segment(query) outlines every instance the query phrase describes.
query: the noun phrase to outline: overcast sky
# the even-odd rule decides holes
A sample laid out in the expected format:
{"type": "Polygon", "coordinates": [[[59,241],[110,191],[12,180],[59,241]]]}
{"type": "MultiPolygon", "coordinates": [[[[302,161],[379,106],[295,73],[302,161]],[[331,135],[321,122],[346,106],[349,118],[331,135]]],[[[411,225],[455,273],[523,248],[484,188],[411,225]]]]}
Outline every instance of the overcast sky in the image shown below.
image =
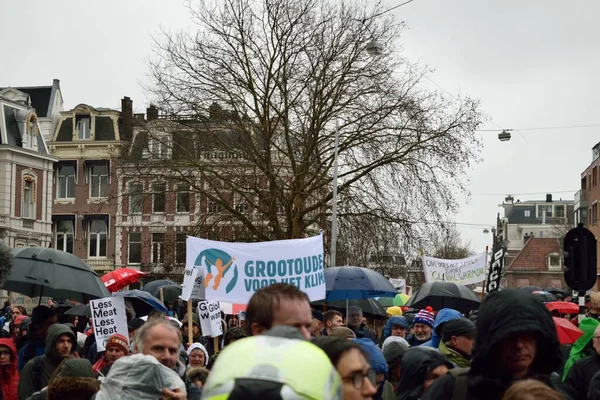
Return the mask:
{"type": "MultiPolygon", "coordinates": [[[[408,24],[402,42],[408,58],[435,69],[426,84],[454,95],[467,94],[482,100],[482,109],[491,120],[484,129],[523,128],[508,142],[499,143],[496,132],[480,132],[484,142],[483,162],[475,166],[469,175],[471,198],[463,204],[456,220],[464,236],[476,251],[483,251],[492,236],[483,234],[483,225],[493,226],[498,207],[507,193],[520,200],[543,199],[545,193],[553,193],[556,198],[572,198],[579,185],[580,174],[591,161],[591,149],[600,139],[600,118],[597,99],[600,92],[600,25],[596,22],[600,11],[600,2],[593,0],[570,2],[555,0],[416,0],[392,11],[408,24]],[[595,127],[549,130],[526,130],[532,128],[577,125],[599,125],[595,127]],[[462,224],[482,224],[473,228],[462,224]]],[[[105,0],[97,2],[66,0],[19,0],[4,8],[0,34],[3,38],[3,54],[0,66],[0,86],[50,85],[53,78],[60,78],[66,109],[83,102],[98,107],[119,108],[122,96],[131,96],[136,111],[143,112],[148,103],[140,85],[145,79],[146,70],[145,60],[150,54],[153,35],[162,27],[180,29],[190,25],[188,12],[182,0],[105,0]]],[[[389,7],[399,4],[397,0],[386,0],[389,7]]]]}

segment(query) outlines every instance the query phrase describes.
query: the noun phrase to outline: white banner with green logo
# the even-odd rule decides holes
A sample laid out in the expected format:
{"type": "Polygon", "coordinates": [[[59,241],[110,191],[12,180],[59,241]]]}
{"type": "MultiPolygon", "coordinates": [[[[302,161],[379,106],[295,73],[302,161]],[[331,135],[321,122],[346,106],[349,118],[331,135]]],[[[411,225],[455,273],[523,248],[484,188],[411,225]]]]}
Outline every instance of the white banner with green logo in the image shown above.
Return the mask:
{"type": "Polygon", "coordinates": [[[208,299],[247,304],[254,293],[261,288],[276,283],[288,283],[296,286],[308,295],[310,301],[325,299],[325,287],[323,241],[322,234],[311,238],[252,243],[234,243],[213,241],[189,236],[186,242],[186,263],[201,270],[204,278],[205,298],[208,299]]]}

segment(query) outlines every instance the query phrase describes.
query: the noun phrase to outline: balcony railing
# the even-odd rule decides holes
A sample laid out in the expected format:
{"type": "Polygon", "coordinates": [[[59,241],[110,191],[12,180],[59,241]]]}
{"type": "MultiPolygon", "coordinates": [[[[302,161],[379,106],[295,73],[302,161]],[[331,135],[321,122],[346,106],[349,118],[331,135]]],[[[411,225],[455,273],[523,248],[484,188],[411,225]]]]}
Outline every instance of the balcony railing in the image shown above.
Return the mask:
{"type": "Polygon", "coordinates": [[[83,261],[95,271],[104,271],[113,270],[114,268],[114,264],[115,264],[114,260],[108,259],[99,259],[94,258],[90,259],[84,259],[83,261]]]}
{"type": "Polygon", "coordinates": [[[576,192],[574,196],[574,203],[577,203],[581,201],[588,201],[587,190],[580,190],[576,192]]]}
{"type": "Polygon", "coordinates": [[[35,221],[34,220],[26,219],[22,219],[22,228],[24,229],[28,229],[33,230],[35,221]]]}

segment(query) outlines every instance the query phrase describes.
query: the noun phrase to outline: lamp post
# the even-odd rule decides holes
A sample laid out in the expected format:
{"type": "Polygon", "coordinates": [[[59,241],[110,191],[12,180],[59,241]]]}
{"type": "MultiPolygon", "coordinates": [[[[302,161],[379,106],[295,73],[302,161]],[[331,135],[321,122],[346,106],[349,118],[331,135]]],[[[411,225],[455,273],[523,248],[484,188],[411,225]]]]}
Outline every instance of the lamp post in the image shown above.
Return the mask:
{"type": "Polygon", "coordinates": [[[334,161],[333,182],[332,205],[331,245],[330,252],[330,266],[336,266],[336,255],[337,233],[337,200],[338,178],[338,157],[339,135],[339,123],[336,119],[335,137],[334,142],[334,161]]]}

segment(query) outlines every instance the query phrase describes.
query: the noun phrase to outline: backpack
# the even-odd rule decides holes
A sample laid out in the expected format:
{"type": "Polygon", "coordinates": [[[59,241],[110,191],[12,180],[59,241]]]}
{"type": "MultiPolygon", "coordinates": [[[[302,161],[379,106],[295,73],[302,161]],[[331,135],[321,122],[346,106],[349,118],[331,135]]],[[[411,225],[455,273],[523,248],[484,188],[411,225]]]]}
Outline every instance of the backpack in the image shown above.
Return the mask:
{"type": "Polygon", "coordinates": [[[454,378],[454,384],[452,396],[451,400],[464,400],[467,398],[468,380],[468,373],[470,370],[470,368],[452,368],[449,372],[454,378]]]}

